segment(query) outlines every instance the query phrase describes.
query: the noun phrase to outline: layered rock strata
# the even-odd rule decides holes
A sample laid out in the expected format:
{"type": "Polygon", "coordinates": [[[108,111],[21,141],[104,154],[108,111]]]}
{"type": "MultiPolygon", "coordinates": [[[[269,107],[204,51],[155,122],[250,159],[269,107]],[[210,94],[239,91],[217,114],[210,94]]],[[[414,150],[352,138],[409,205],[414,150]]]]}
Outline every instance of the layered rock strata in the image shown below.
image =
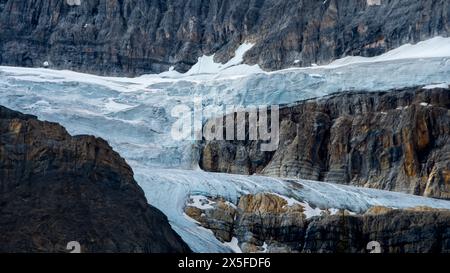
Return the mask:
{"type": "Polygon", "coordinates": [[[360,186],[446,199],[450,199],[450,89],[446,88],[425,89],[421,88],[406,88],[399,90],[391,90],[387,92],[358,92],[340,93],[323,98],[304,101],[288,106],[282,107],[279,114],[280,128],[279,132],[280,140],[277,149],[271,152],[263,152],[260,148],[261,141],[204,141],[201,146],[200,164],[203,169],[208,171],[244,174],[259,174],[279,177],[307,179],[360,186]]]}

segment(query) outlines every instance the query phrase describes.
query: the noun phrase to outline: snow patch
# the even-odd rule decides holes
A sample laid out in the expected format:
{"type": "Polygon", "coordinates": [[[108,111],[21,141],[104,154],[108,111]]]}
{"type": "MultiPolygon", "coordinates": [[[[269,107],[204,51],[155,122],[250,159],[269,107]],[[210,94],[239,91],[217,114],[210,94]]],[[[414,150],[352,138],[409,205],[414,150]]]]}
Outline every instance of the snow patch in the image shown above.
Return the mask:
{"type": "Polygon", "coordinates": [[[381,62],[397,60],[408,59],[431,58],[450,57],[450,38],[446,38],[438,36],[428,40],[420,42],[416,44],[406,44],[381,55],[374,57],[370,57],[350,56],[337,60],[326,66],[330,68],[335,67],[343,66],[351,64],[373,62],[381,62]]]}
{"type": "Polygon", "coordinates": [[[245,75],[265,72],[257,65],[250,66],[250,65],[243,64],[243,58],[246,52],[252,48],[255,45],[251,43],[243,43],[235,52],[235,56],[231,59],[225,64],[217,63],[214,60],[215,54],[210,56],[203,56],[199,58],[197,63],[187,72],[184,74],[185,76],[204,75],[204,74],[209,75],[224,76],[222,75],[232,76],[236,76],[245,75]]]}
{"type": "Polygon", "coordinates": [[[316,216],[320,216],[322,213],[324,211],[317,207],[316,208],[312,208],[309,204],[309,203],[306,202],[301,204],[302,205],[304,209],[304,213],[306,217],[306,219],[309,219],[316,216]]]}
{"type": "Polygon", "coordinates": [[[194,196],[190,196],[190,201],[189,199],[188,205],[192,207],[195,207],[202,210],[213,209],[215,208],[212,205],[216,203],[212,201],[207,197],[202,195],[192,195],[194,196]]]}
{"type": "Polygon", "coordinates": [[[268,245],[265,241],[262,247],[264,249],[260,252],[263,253],[267,253],[268,251],[268,245]]]}
{"type": "Polygon", "coordinates": [[[232,237],[232,240],[229,242],[224,242],[223,244],[224,246],[229,248],[235,253],[242,253],[242,251],[240,247],[239,248],[239,243],[237,238],[236,237],[232,237]]]}
{"type": "Polygon", "coordinates": [[[377,6],[381,5],[381,0],[367,0],[367,5],[370,6],[377,6]]]}
{"type": "MultiPolygon", "coordinates": [[[[327,209],[321,209],[318,207],[313,207],[307,202],[305,202],[299,201],[291,197],[287,197],[287,196],[275,193],[270,193],[277,196],[283,199],[287,202],[287,206],[290,207],[295,205],[299,205],[303,207],[304,208],[304,212],[306,219],[309,219],[313,217],[320,216],[325,213],[327,209]]],[[[328,208],[329,213],[332,215],[339,213],[339,209],[333,208],[328,208]]]]}
{"type": "Polygon", "coordinates": [[[81,0],[66,0],[66,3],[70,6],[80,6],[81,4],[81,0]]]}
{"type": "Polygon", "coordinates": [[[424,86],[422,89],[428,90],[433,89],[441,88],[445,89],[449,88],[450,84],[446,83],[441,83],[443,84],[436,84],[424,86]]]}
{"type": "Polygon", "coordinates": [[[340,210],[335,208],[332,208],[328,209],[328,210],[330,214],[331,215],[335,215],[339,213],[340,211],[340,210]]]}
{"type": "Polygon", "coordinates": [[[400,106],[395,109],[397,110],[405,110],[409,108],[409,106],[403,106],[405,107],[400,106]]]}

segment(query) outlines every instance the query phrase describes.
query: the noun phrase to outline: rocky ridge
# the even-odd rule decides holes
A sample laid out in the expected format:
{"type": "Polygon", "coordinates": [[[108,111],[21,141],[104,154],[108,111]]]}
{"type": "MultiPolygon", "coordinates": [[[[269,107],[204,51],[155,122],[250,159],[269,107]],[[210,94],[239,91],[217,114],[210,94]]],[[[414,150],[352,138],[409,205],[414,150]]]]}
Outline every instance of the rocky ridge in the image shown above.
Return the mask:
{"type": "Polygon", "coordinates": [[[172,229],[166,216],[158,210],[148,204],[143,192],[134,179],[132,170],[124,160],[104,140],[90,136],[70,136],[62,126],[54,123],[40,121],[34,116],[22,114],[0,106],[0,252],[67,252],[66,247],[69,242],[76,241],[80,244],[82,252],[171,252],[175,253],[190,252],[189,248],[172,229]]]}

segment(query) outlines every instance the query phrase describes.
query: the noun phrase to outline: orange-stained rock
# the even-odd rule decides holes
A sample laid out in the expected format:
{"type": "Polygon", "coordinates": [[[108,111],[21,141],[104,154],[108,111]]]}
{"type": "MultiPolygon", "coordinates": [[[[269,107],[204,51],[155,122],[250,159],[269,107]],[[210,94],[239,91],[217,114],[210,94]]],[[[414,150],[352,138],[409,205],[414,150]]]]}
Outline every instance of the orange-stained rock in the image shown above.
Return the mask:
{"type": "Polygon", "coordinates": [[[352,92],[336,94],[323,98],[304,101],[280,109],[280,140],[278,148],[272,152],[261,152],[257,141],[214,141],[204,142],[201,157],[201,167],[208,171],[248,174],[261,174],[271,176],[325,181],[408,193],[446,199],[450,199],[449,171],[450,167],[450,89],[437,88],[430,90],[424,90],[420,86],[387,92],[352,92]]]}

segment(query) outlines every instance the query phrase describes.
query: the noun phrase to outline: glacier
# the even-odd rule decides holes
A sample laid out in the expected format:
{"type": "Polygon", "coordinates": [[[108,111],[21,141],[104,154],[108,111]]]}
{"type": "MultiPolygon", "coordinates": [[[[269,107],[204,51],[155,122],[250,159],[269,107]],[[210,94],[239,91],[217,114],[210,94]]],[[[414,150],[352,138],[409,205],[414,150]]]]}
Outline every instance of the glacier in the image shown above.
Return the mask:
{"type": "MultiPolygon", "coordinates": [[[[271,192],[299,200],[320,208],[346,209],[355,212],[363,212],[372,206],[379,205],[397,208],[424,206],[450,209],[450,201],[432,199],[399,193],[319,182],[300,180],[288,180],[259,176],[245,176],[204,172],[199,170],[194,141],[175,141],[170,134],[171,126],[175,120],[171,115],[172,108],[181,104],[191,106],[195,97],[201,98],[204,110],[214,106],[233,105],[237,106],[291,104],[301,100],[317,98],[338,92],[357,90],[369,92],[415,86],[433,88],[450,84],[450,39],[439,37],[415,45],[408,45],[374,58],[348,57],[325,66],[304,68],[293,68],[272,72],[264,72],[259,67],[241,64],[243,54],[253,45],[245,43],[237,50],[235,58],[226,64],[215,64],[212,56],[205,56],[187,73],[181,74],[173,70],[156,75],[146,75],[134,78],[104,77],[68,71],[61,71],[39,68],[0,67],[0,104],[22,112],[36,115],[41,119],[59,123],[66,127],[71,134],[89,134],[104,138],[123,156],[134,170],[136,180],[143,189],[150,203],[166,214],[172,226],[195,252],[231,252],[234,245],[220,243],[211,232],[202,228],[182,213],[189,195],[221,196],[234,203],[243,194],[263,192],[271,192]]],[[[213,117],[213,112],[204,118],[213,117]]]]}

